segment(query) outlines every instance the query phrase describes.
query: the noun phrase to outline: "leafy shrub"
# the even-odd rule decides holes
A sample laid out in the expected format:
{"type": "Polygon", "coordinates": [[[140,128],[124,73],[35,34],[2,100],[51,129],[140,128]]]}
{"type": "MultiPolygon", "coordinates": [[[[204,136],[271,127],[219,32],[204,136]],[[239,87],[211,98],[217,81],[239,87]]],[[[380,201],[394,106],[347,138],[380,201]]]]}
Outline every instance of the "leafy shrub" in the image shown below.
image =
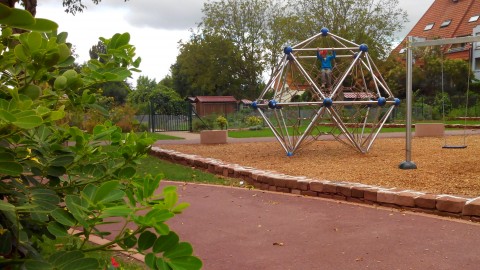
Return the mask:
{"type": "Polygon", "coordinates": [[[261,118],[257,116],[250,116],[245,118],[245,122],[247,125],[247,126],[251,127],[260,125],[262,122],[262,118],[261,118]]]}
{"type": "Polygon", "coordinates": [[[223,116],[218,116],[216,119],[216,123],[220,128],[221,129],[223,130],[228,124],[228,123],[227,119],[223,116]]]}
{"type": "Polygon", "coordinates": [[[175,187],[165,187],[160,194],[156,194],[161,176],[136,176],[136,165],[139,159],[147,154],[152,143],[146,134],[138,135],[130,133],[123,137],[120,128],[108,122],[93,127],[91,133],[85,132],[78,127],[65,124],[66,112],[84,112],[89,109],[102,110],[97,102],[97,96],[93,90],[95,86],[108,81],[125,81],[138,67],[140,59],[134,59],[135,48],[129,44],[130,37],[129,33],[115,34],[111,39],[101,38],[106,48],[101,61],[93,59],[78,72],[70,68],[74,61],[65,33],[56,34],[57,24],[44,19],[36,21],[29,12],[0,5],[0,11],[4,15],[0,51],[0,68],[3,74],[0,89],[0,135],[2,139],[0,149],[0,263],[1,269],[104,269],[109,266],[104,261],[86,257],[86,253],[109,249],[110,245],[117,244],[124,250],[135,248],[136,252],[144,254],[147,266],[155,270],[159,264],[166,269],[201,269],[202,262],[192,255],[193,251],[189,243],[179,242],[179,238],[164,222],[182,212],[189,204],[179,202],[175,187]],[[74,239],[82,244],[61,246],[54,255],[45,255],[39,244],[45,237],[74,239]],[[106,228],[101,226],[114,221],[123,225],[113,240],[99,246],[91,247],[84,245],[94,235],[104,237],[112,233],[106,228]],[[52,33],[27,32],[17,35],[8,27],[10,21],[10,26],[26,29],[48,29],[52,33]],[[107,151],[105,144],[113,150],[107,151]],[[22,22],[19,27],[15,22],[22,22]]]}

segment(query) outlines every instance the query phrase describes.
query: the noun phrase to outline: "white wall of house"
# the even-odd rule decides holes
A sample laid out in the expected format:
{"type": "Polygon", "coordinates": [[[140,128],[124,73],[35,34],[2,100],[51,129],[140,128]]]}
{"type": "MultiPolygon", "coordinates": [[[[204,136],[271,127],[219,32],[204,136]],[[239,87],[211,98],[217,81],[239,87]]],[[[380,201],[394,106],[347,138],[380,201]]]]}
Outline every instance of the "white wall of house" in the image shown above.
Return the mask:
{"type": "MultiPolygon", "coordinates": [[[[480,80],[480,42],[476,42],[473,44],[472,57],[472,70],[475,76],[475,78],[480,80]]],[[[472,35],[475,36],[480,36],[480,25],[477,25],[477,26],[473,28],[473,32],[472,35]]]]}

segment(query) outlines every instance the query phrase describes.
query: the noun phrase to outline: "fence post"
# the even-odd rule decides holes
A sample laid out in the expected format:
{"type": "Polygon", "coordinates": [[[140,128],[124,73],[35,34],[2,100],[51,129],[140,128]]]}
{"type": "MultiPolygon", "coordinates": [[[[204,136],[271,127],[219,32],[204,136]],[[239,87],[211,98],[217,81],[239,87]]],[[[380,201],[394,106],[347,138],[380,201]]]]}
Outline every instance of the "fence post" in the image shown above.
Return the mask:
{"type": "Polygon", "coordinates": [[[151,132],[154,133],[155,131],[155,118],[153,106],[153,104],[150,100],[149,104],[150,102],[150,110],[151,126],[151,132]]]}
{"type": "Polygon", "coordinates": [[[192,132],[193,130],[193,126],[192,121],[193,123],[192,118],[193,110],[192,106],[193,107],[192,103],[188,102],[187,104],[188,110],[188,124],[189,132],[192,132]]]}

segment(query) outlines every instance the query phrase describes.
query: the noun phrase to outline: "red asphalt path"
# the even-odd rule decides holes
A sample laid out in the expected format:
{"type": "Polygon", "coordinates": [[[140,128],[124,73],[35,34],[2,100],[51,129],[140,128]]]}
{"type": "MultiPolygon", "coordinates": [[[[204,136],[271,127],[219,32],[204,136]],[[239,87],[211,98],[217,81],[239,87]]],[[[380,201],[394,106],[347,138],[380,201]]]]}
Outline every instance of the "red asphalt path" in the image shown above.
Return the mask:
{"type": "Polygon", "coordinates": [[[177,186],[181,201],[189,202],[191,206],[167,223],[178,234],[181,240],[189,242],[193,245],[195,255],[202,259],[206,270],[226,269],[260,269],[264,270],[301,269],[460,269],[480,269],[480,224],[459,220],[395,210],[310,197],[238,188],[170,182],[163,183],[177,186]]]}

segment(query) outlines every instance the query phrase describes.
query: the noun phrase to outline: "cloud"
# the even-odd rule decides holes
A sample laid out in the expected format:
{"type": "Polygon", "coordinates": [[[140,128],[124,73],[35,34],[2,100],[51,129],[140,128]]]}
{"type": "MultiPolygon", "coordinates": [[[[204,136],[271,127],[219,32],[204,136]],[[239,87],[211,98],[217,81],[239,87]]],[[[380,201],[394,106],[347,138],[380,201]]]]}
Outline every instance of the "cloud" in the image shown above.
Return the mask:
{"type": "Polygon", "coordinates": [[[157,29],[172,30],[183,30],[197,27],[196,24],[200,22],[202,18],[202,10],[204,1],[200,0],[162,0],[158,1],[144,0],[130,0],[128,4],[129,11],[125,16],[125,20],[133,26],[140,27],[148,27],[157,29]]]}
{"type": "Polygon", "coordinates": [[[407,11],[409,22],[405,23],[403,29],[394,35],[400,40],[403,40],[410,31],[420,19],[423,15],[428,9],[435,0],[422,0],[422,2],[420,5],[418,0],[399,0],[399,7],[407,11]]]}

